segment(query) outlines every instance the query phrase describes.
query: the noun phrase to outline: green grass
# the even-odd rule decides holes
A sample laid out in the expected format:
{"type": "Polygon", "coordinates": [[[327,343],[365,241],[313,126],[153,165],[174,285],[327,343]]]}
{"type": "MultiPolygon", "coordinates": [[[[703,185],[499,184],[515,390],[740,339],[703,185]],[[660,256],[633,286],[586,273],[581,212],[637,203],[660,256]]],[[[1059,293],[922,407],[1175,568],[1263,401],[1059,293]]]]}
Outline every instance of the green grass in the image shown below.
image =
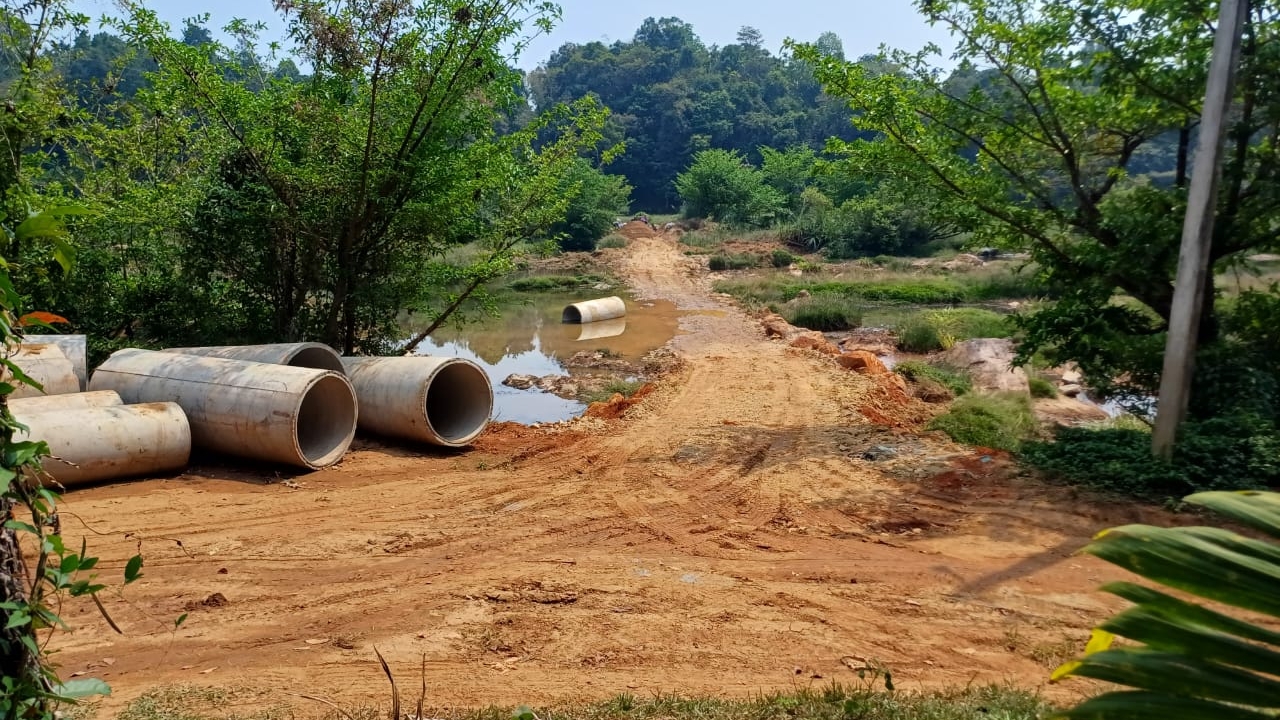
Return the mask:
{"type": "Polygon", "coordinates": [[[600,240],[597,244],[597,249],[621,249],[627,247],[629,243],[628,239],[621,235],[615,233],[607,236],[600,240]]]}
{"type": "Polygon", "coordinates": [[[719,254],[711,257],[709,261],[709,269],[714,272],[730,270],[739,270],[755,268],[759,266],[759,260],[758,256],[750,254],[719,254]]]}
{"type": "Polygon", "coordinates": [[[782,308],[782,313],[791,325],[819,331],[836,331],[856,328],[861,325],[862,310],[859,304],[848,298],[826,295],[817,295],[795,301],[782,308]]]}
{"type": "Polygon", "coordinates": [[[508,289],[518,292],[552,292],[572,290],[607,281],[602,276],[588,274],[584,275],[537,275],[513,279],[507,285],[508,289]]]}
{"type": "MultiPolygon", "coordinates": [[[[1003,267],[979,268],[942,274],[887,269],[876,262],[867,262],[863,268],[855,264],[844,266],[844,277],[831,277],[832,269],[824,269],[815,278],[797,278],[782,272],[766,274],[746,279],[717,283],[716,290],[745,300],[765,304],[792,300],[802,289],[814,294],[834,294],[869,301],[926,305],[949,305],[1009,299],[1025,300],[1042,296],[1045,292],[1033,275],[1015,274],[1003,267]]],[[[810,270],[817,269],[812,265],[806,265],[810,270]]]]}
{"type": "Polygon", "coordinates": [[[722,246],[728,238],[728,234],[721,230],[701,230],[686,232],[680,238],[680,243],[686,246],[706,250],[715,250],[722,246]]]}
{"type": "Polygon", "coordinates": [[[1051,399],[1058,397],[1058,393],[1057,386],[1051,381],[1045,378],[1038,376],[1032,376],[1028,378],[1030,393],[1033,398],[1051,399]]]}
{"type": "Polygon", "coordinates": [[[963,444],[1010,451],[1018,450],[1024,441],[1033,435],[1037,426],[1028,396],[1016,393],[1002,393],[989,395],[968,394],[955,401],[948,412],[937,417],[928,425],[928,429],[943,431],[955,441],[963,444]]]}
{"type": "MultiPolygon", "coordinates": [[[[609,720],[973,720],[980,717],[995,720],[1032,720],[1046,715],[1053,708],[1035,693],[1007,686],[973,686],[962,689],[929,692],[881,691],[882,681],[873,688],[832,686],[761,695],[742,699],[625,693],[597,702],[549,707],[520,707],[454,708],[424,707],[424,716],[444,720],[609,720]]],[[[236,713],[229,696],[198,688],[155,689],[129,704],[118,717],[122,720],[272,720],[286,716],[279,710],[247,716],[236,713]]],[[[319,703],[289,698],[298,705],[302,716],[322,715],[327,720],[382,720],[387,716],[385,707],[353,706],[338,697],[324,698],[342,709],[334,712],[319,703]]],[[[402,709],[415,713],[416,698],[402,690],[402,709]]]]}
{"type": "Polygon", "coordinates": [[[582,399],[586,402],[590,403],[601,402],[606,402],[616,394],[620,394],[629,398],[642,388],[645,383],[638,381],[614,380],[605,386],[598,392],[587,393],[583,395],[582,399]]]}
{"type": "Polygon", "coordinates": [[[950,390],[956,396],[964,395],[972,390],[972,380],[968,373],[961,369],[938,363],[931,363],[920,361],[904,361],[894,365],[894,371],[914,382],[922,380],[931,380],[950,390]]]}
{"type": "Polygon", "coordinates": [[[948,349],[958,341],[976,338],[1003,338],[1011,336],[1012,328],[1008,323],[1006,317],[992,311],[979,308],[950,308],[924,311],[907,317],[897,327],[900,348],[909,352],[926,353],[948,349]]]}

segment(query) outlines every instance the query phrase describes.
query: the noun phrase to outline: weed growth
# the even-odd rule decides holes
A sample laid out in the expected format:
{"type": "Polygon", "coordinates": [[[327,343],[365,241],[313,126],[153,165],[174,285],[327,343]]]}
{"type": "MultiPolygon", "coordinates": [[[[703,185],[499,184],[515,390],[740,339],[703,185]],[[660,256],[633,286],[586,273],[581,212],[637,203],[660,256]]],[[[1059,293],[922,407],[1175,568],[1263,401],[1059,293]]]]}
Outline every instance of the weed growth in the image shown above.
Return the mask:
{"type": "Polygon", "coordinates": [[[817,295],[798,300],[783,308],[783,314],[791,325],[825,332],[852,329],[860,326],[862,315],[861,305],[848,298],[830,295],[817,295]]]}
{"type": "Polygon", "coordinates": [[[1010,451],[1016,450],[1035,432],[1036,424],[1028,396],[1017,393],[988,394],[969,394],[957,399],[948,412],[935,418],[927,427],[932,430],[942,430],[958,443],[1010,451]]]}

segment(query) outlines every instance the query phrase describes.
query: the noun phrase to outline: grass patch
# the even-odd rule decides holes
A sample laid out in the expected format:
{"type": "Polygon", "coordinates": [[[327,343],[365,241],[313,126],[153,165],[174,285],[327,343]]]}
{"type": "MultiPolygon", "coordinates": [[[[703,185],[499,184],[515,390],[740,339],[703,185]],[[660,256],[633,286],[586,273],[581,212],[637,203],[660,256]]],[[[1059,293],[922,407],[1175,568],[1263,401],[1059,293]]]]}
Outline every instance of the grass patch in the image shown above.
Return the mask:
{"type": "MultiPolygon", "coordinates": [[[[536,717],[545,720],[972,720],[977,717],[1004,720],[1034,720],[1054,709],[1036,694],[1009,686],[980,686],[948,691],[888,693],[867,687],[854,688],[833,686],[782,693],[765,694],[745,699],[622,694],[595,703],[531,708],[490,707],[477,709],[424,707],[424,716],[444,720],[507,720],[536,717]]],[[[130,704],[119,717],[123,720],[215,720],[235,714],[228,701],[196,702],[181,707],[155,706],[148,698],[165,690],[151,692],[130,704]]],[[[385,708],[347,706],[338,714],[326,715],[331,720],[380,720],[386,717],[385,708]]],[[[333,699],[341,706],[341,698],[333,699]]]]}
{"type": "Polygon", "coordinates": [[[681,235],[679,242],[683,245],[704,250],[715,250],[722,246],[728,238],[728,234],[718,229],[716,230],[698,230],[687,232],[681,235]]]}
{"type": "Polygon", "coordinates": [[[518,292],[553,292],[573,290],[605,282],[605,277],[589,274],[582,275],[537,275],[513,279],[507,285],[508,289],[518,292]]]}
{"type": "Polygon", "coordinates": [[[755,268],[759,266],[759,259],[756,255],[748,254],[719,254],[711,257],[709,261],[709,270],[716,272],[731,270],[739,270],[755,268]]]}
{"type": "Polygon", "coordinates": [[[646,384],[640,381],[614,380],[598,391],[584,394],[582,399],[587,403],[606,402],[617,393],[629,398],[642,388],[646,384]]]}
{"type": "Polygon", "coordinates": [[[949,390],[956,396],[964,395],[972,390],[972,380],[968,373],[961,369],[939,363],[929,363],[921,361],[904,361],[894,365],[894,371],[902,375],[907,379],[914,382],[927,379],[936,382],[949,390]]]}
{"type": "Polygon", "coordinates": [[[1024,441],[1033,435],[1037,426],[1028,396],[1017,393],[1001,393],[988,395],[968,394],[955,401],[948,412],[937,417],[928,425],[928,429],[943,431],[955,441],[963,444],[1010,451],[1018,450],[1024,441]]]}
{"type": "Polygon", "coordinates": [[[904,319],[897,328],[900,348],[909,352],[926,353],[948,349],[957,342],[974,338],[1002,338],[1010,336],[1012,329],[1004,316],[989,310],[977,308],[949,308],[922,312],[904,319]]]}
{"type": "Polygon", "coordinates": [[[597,244],[597,249],[619,249],[626,248],[630,241],[625,237],[619,234],[613,233],[601,239],[597,244]]]}
{"type": "Polygon", "coordinates": [[[771,255],[771,263],[774,268],[784,268],[789,266],[796,261],[797,257],[785,249],[775,249],[771,255]]]}
{"type": "Polygon", "coordinates": [[[795,301],[782,309],[784,317],[793,325],[812,330],[825,331],[836,331],[856,328],[861,325],[862,310],[859,304],[847,298],[836,296],[817,295],[795,301]]]}
{"type": "Polygon", "coordinates": [[[1048,399],[1052,399],[1058,396],[1057,386],[1051,381],[1045,378],[1034,375],[1028,378],[1030,394],[1033,398],[1048,399]]]}

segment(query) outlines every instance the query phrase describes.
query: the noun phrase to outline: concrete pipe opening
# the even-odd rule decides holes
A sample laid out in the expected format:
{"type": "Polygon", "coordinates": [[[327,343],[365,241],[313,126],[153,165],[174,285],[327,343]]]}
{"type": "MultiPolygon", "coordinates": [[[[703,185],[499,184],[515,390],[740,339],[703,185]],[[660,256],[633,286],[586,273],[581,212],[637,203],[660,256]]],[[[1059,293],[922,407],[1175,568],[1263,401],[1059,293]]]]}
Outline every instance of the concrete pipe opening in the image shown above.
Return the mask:
{"type": "Polygon", "coordinates": [[[626,304],[621,298],[614,296],[605,298],[574,303],[565,307],[562,313],[562,323],[572,324],[589,323],[620,318],[626,315],[626,304]]]}
{"type": "Polygon", "coordinates": [[[345,374],[345,369],[341,361],[341,357],[330,347],[317,344],[306,344],[301,346],[290,356],[285,364],[292,366],[327,370],[341,374],[345,374]]]}
{"type": "Polygon", "coordinates": [[[336,463],[347,450],[354,436],[355,426],[351,419],[357,416],[356,398],[349,383],[340,376],[326,375],[319,378],[305,390],[299,409],[295,416],[297,445],[300,457],[312,468],[322,468],[336,463]]]}
{"type": "Polygon", "coordinates": [[[344,374],[345,370],[339,354],[326,344],[310,342],[250,345],[168,348],[164,352],[247,361],[329,371],[344,374]]]}
{"type": "Polygon", "coordinates": [[[471,363],[458,362],[449,364],[440,369],[431,380],[426,390],[425,411],[427,421],[435,435],[448,445],[454,446],[463,445],[471,441],[486,427],[492,412],[492,388],[483,370],[471,363]]]}

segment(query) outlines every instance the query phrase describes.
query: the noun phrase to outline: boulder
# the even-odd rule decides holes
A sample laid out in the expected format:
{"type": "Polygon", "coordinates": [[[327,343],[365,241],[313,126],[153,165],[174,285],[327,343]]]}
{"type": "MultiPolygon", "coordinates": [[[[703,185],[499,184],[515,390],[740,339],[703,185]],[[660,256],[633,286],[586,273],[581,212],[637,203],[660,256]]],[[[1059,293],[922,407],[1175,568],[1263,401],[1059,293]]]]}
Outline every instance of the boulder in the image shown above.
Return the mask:
{"type": "Polygon", "coordinates": [[[533,387],[538,383],[539,378],[531,375],[517,374],[512,374],[503,380],[502,384],[519,390],[525,390],[533,387]]]}
{"type": "Polygon", "coordinates": [[[1109,418],[1108,414],[1101,408],[1096,405],[1068,397],[1059,397],[1050,399],[1037,399],[1034,403],[1034,412],[1038,419],[1045,423],[1054,425],[1067,426],[1091,422],[1105,421],[1109,418]]]}
{"type": "Polygon", "coordinates": [[[1029,393],[1028,377],[1022,369],[1011,364],[1015,354],[1013,342],[1007,339],[982,338],[959,342],[941,356],[942,362],[968,370],[976,387],[985,390],[1029,393]]]}
{"type": "Polygon", "coordinates": [[[796,328],[788,323],[782,316],[775,313],[769,313],[760,320],[766,336],[770,337],[787,338],[796,332],[796,328]]]}
{"type": "Polygon", "coordinates": [[[814,331],[810,331],[799,335],[790,342],[790,346],[796,348],[813,350],[828,355],[840,355],[840,349],[828,341],[820,332],[814,331]]]}
{"type": "Polygon", "coordinates": [[[1083,391],[1083,387],[1078,384],[1068,384],[1060,386],[1059,390],[1062,395],[1073,398],[1079,396],[1083,391]]]}
{"type": "Polygon", "coordinates": [[[836,361],[844,368],[866,375],[884,375],[890,372],[884,364],[873,354],[866,351],[859,350],[841,354],[836,361]]]}

